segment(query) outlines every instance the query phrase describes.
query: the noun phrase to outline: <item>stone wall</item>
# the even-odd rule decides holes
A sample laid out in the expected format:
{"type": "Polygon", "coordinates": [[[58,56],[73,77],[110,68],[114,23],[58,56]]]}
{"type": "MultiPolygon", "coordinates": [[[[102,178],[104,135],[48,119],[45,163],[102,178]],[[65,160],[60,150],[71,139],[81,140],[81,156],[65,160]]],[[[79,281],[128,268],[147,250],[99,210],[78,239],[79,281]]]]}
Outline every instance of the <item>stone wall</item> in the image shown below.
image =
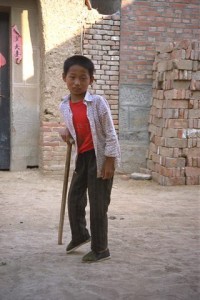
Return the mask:
{"type": "Polygon", "coordinates": [[[199,14],[200,8],[200,0],[194,0],[189,1],[181,0],[150,0],[142,1],[122,0],[121,19],[120,52],[120,83],[119,116],[119,135],[122,152],[122,167],[125,172],[139,171],[140,167],[146,167],[146,161],[145,154],[149,144],[148,133],[148,117],[152,94],[152,66],[154,61],[156,45],[161,42],[170,42],[179,41],[183,39],[199,40],[200,32],[199,14]]]}
{"type": "Polygon", "coordinates": [[[163,185],[171,185],[200,184],[200,42],[184,40],[179,42],[163,44],[157,47],[157,53],[153,67],[153,97],[149,120],[150,143],[147,155],[147,166],[152,172],[153,179],[163,185]]]}

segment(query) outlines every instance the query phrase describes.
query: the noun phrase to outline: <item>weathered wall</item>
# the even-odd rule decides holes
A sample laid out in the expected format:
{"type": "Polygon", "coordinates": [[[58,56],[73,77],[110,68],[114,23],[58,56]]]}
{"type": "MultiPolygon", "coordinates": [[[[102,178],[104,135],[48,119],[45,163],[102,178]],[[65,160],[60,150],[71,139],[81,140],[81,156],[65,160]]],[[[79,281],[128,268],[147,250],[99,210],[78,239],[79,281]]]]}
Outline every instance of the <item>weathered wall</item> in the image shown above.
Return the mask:
{"type": "Polygon", "coordinates": [[[58,131],[61,126],[62,128],[58,107],[62,97],[67,93],[66,86],[62,80],[62,73],[63,63],[66,58],[73,54],[80,53],[81,45],[81,34],[82,22],[84,19],[84,11],[88,11],[84,5],[83,1],[73,1],[59,0],[55,1],[47,0],[40,0],[39,4],[41,27],[42,62],[41,67],[41,97],[40,118],[41,122],[40,143],[40,167],[43,172],[48,173],[54,172],[56,174],[62,172],[65,159],[66,144],[61,142],[58,131]]]}
{"type": "Polygon", "coordinates": [[[58,104],[61,98],[66,92],[66,87],[64,83],[62,83],[62,69],[64,60],[72,54],[80,53],[81,43],[81,33],[82,23],[84,19],[84,13],[87,9],[82,1],[76,0],[75,1],[57,0],[53,1],[49,0],[40,0],[39,5],[41,28],[41,50],[42,54],[41,77],[42,104],[41,117],[41,121],[52,120],[58,120],[59,115],[58,112],[58,104]]]}
{"type": "Polygon", "coordinates": [[[189,1],[181,0],[167,1],[152,0],[142,1],[122,0],[121,21],[120,54],[120,101],[119,114],[119,134],[122,151],[122,167],[127,172],[138,171],[140,167],[146,167],[146,161],[145,154],[149,144],[148,135],[148,117],[152,93],[152,67],[155,55],[155,48],[158,42],[176,41],[187,38],[192,40],[199,39],[200,33],[200,21],[199,17],[200,5],[200,0],[194,0],[189,1]]]}
{"type": "Polygon", "coordinates": [[[22,0],[17,1],[13,0],[0,0],[0,6],[10,8],[10,26],[17,25],[19,31],[23,37],[23,58],[21,64],[16,64],[11,53],[10,54],[11,60],[10,69],[11,97],[10,96],[11,109],[11,170],[21,170],[26,169],[27,166],[33,166],[38,165],[39,149],[38,145],[39,141],[39,77],[40,71],[39,62],[40,58],[39,41],[38,15],[37,8],[37,2],[33,0],[28,1],[22,0]]]}

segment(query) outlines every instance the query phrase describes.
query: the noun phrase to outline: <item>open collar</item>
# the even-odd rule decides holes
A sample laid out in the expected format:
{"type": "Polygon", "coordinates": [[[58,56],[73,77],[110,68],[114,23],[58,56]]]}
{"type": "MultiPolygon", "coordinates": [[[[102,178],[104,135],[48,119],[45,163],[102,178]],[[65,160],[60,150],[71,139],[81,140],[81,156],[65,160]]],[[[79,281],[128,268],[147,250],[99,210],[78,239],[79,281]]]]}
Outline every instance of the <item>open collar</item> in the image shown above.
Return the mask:
{"type": "MultiPolygon", "coordinates": [[[[84,98],[84,101],[88,102],[92,102],[93,100],[93,98],[89,91],[87,91],[84,98]]],[[[70,94],[65,96],[61,99],[65,102],[69,102],[70,98],[70,94]]]]}

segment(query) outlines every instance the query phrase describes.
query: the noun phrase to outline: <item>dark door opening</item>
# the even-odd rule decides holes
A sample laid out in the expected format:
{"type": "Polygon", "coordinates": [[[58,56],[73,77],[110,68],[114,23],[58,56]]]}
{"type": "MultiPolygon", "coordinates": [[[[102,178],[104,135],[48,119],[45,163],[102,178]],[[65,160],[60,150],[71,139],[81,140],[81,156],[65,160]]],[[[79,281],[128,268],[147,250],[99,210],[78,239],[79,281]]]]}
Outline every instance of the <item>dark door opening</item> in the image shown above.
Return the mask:
{"type": "Polygon", "coordinates": [[[10,92],[9,69],[9,13],[0,12],[0,170],[10,170],[10,92]]]}

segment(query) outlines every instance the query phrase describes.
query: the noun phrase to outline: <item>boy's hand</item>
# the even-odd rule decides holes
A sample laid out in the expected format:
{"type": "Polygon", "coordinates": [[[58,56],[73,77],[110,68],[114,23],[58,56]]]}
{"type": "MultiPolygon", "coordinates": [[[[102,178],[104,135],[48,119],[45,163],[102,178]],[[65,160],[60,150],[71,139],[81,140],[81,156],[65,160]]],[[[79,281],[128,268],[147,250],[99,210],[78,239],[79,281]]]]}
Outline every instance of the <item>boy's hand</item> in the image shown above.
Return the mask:
{"type": "Polygon", "coordinates": [[[115,158],[113,157],[106,157],[102,170],[101,175],[102,175],[102,179],[110,179],[114,176],[115,166],[114,168],[115,158]]]}
{"type": "Polygon", "coordinates": [[[61,135],[62,140],[68,144],[72,144],[73,143],[73,139],[71,135],[67,129],[65,128],[61,129],[59,131],[60,137],[61,135]]]}

